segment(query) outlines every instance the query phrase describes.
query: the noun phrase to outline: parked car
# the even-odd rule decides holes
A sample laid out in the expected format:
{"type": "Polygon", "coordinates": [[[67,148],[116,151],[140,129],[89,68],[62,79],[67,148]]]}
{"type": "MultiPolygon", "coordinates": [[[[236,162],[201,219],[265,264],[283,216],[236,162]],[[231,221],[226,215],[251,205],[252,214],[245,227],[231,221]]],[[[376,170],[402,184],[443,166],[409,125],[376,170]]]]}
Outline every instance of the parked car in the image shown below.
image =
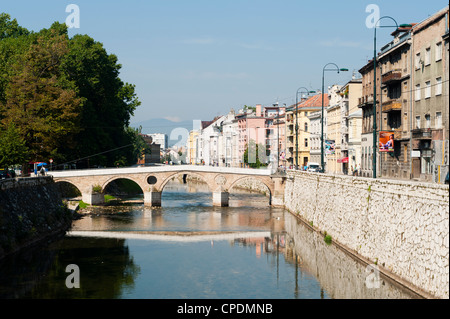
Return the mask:
{"type": "Polygon", "coordinates": [[[317,163],[310,162],[308,166],[307,171],[312,172],[320,172],[320,165],[321,164],[317,163]]]}
{"type": "Polygon", "coordinates": [[[445,178],[445,184],[449,184],[449,180],[450,176],[449,178],[449,172],[447,172],[447,174],[445,178]]]}
{"type": "Polygon", "coordinates": [[[12,178],[12,176],[8,170],[0,170],[0,180],[11,178],[12,178]]]}

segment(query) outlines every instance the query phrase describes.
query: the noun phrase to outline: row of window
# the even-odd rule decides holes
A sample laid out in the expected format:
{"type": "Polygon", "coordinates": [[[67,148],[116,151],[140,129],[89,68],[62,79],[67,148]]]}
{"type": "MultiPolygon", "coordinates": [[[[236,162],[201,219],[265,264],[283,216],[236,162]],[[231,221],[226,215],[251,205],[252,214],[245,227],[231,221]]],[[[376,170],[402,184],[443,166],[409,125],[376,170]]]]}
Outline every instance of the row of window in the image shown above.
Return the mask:
{"type": "MultiPolygon", "coordinates": [[[[442,77],[437,77],[435,80],[435,84],[431,85],[431,81],[427,81],[425,82],[424,93],[424,99],[431,98],[432,92],[432,86],[434,86],[434,90],[435,96],[439,96],[442,95],[442,77]]],[[[415,87],[415,101],[417,101],[421,100],[422,96],[421,89],[421,84],[417,84],[415,87]]]]}
{"type": "MultiPolygon", "coordinates": [[[[431,64],[431,47],[429,47],[425,49],[425,54],[423,62],[422,59],[421,54],[420,52],[416,54],[415,59],[415,66],[416,70],[421,68],[422,64],[425,66],[427,66],[431,64]]],[[[442,47],[442,42],[439,42],[435,44],[435,60],[436,62],[442,60],[442,52],[443,54],[442,47]]]]}
{"type": "MultiPolygon", "coordinates": [[[[440,112],[436,112],[435,117],[435,128],[438,129],[442,128],[442,113],[440,112]]],[[[431,128],[431,118],[430,114],[426,114],[424,117],[424,125],[423,127],[427,129],[431,128]]],[[[422,125],[421,120],[422,122],[421,116],[416,116],[415,121],[415,128],[418,129],[422,128],[422,125]]]]}

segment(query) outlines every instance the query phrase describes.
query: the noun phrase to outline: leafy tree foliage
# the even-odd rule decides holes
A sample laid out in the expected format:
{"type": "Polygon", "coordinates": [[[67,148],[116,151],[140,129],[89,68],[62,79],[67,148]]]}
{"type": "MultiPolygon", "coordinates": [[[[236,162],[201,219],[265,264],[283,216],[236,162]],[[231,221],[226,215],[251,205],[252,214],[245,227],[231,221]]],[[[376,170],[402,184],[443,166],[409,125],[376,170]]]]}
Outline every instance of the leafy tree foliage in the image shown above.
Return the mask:
{"type": "Polygon", "coordinates": [[[86,35],[79,35],[69,38],[66,25],[56,22],[48,29],[43,29],[38,32],[30,32],[20,26],[6,14],[0,14],[0,130],[14,126],[30,155],[30,160],[45,161],[52,157],[56,163],[70,162],[79,159],[78,165],[91,165],[113,166],[118,160],[126,166],[135,163],[137,159],[134,144],[139,142],[138,133],[129,129],[129,121],[135,110],[140,104],[135,92],[135,85],[123,82],[119,76],[121,67],[115,54],[108,54],[102,44],[86,35]]]}
{"type": "Polygon", "coordinates": [[[245,151],[244,150],[243,159],[244,163],[248,164],[250,168],[258,168],[267,166],[267,157],[265,153],[265,147],[261,144],[256,144],[255,140],[250,140],[245,151]]]}
{"type": "Polygon", "coordinates": [[[27,147],[26,147],[25,142],[21,137],[17,129],[14,124],[10,124],[5,131],[0,131],[0,168],[6,168],[14,166],[12,165],[20,164],[27,160],[28,156],[29,156],[27,147]]]}

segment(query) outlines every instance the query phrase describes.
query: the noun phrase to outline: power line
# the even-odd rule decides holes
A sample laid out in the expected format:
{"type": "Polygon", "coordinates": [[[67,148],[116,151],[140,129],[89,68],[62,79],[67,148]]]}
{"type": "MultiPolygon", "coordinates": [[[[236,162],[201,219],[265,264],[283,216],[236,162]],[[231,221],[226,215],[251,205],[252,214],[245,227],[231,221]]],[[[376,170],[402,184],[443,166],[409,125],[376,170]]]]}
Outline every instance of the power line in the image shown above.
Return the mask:
{"type": "Polygon", "coordinates": [[[62,166],[72,163],[87,159],[100,155],[115,151],[121,149],[129,147],[133,145],[134,144],[130,144],[123,146],[113,149],[99,153],[81,158],[63,163],[61,164],[55,165],[55,167],[62,166]]]}

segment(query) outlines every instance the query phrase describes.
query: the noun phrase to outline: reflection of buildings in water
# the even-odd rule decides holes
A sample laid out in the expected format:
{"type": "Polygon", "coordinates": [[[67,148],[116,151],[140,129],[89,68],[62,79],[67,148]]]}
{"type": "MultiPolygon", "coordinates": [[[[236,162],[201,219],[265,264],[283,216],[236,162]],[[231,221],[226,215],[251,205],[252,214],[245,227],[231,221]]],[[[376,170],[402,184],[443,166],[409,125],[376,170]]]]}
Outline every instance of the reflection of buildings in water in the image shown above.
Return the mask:
{"type": "Polygon", "coordinates": [[[243,246],[255,247],[256,256],[259,258],[264,254],[271,254],[284,253],[285,249],[285,234],[277,234],[271,233],[271,237],[266,237],[244,238],[239,238],[234,240],[234,243],[243,246]]]}
{"type": "Polygon", "coordinates": [[[322,286],[331,298],[342,299],[402,299],[421,298],[414,293],[406,290],[383,276],[379,276],[380,287],[373,288],[366,284],[366,280],[372,272],[368,272],[367,266],[353,258],[337,246],[332,244],[330,245],[326,244],[322,235],[312,230],[301,221],[290,213],[285,213],[286,243],[285,259],[296,266],[296,269],[302,273],[309,274],[317,278],[322,286]]]}

